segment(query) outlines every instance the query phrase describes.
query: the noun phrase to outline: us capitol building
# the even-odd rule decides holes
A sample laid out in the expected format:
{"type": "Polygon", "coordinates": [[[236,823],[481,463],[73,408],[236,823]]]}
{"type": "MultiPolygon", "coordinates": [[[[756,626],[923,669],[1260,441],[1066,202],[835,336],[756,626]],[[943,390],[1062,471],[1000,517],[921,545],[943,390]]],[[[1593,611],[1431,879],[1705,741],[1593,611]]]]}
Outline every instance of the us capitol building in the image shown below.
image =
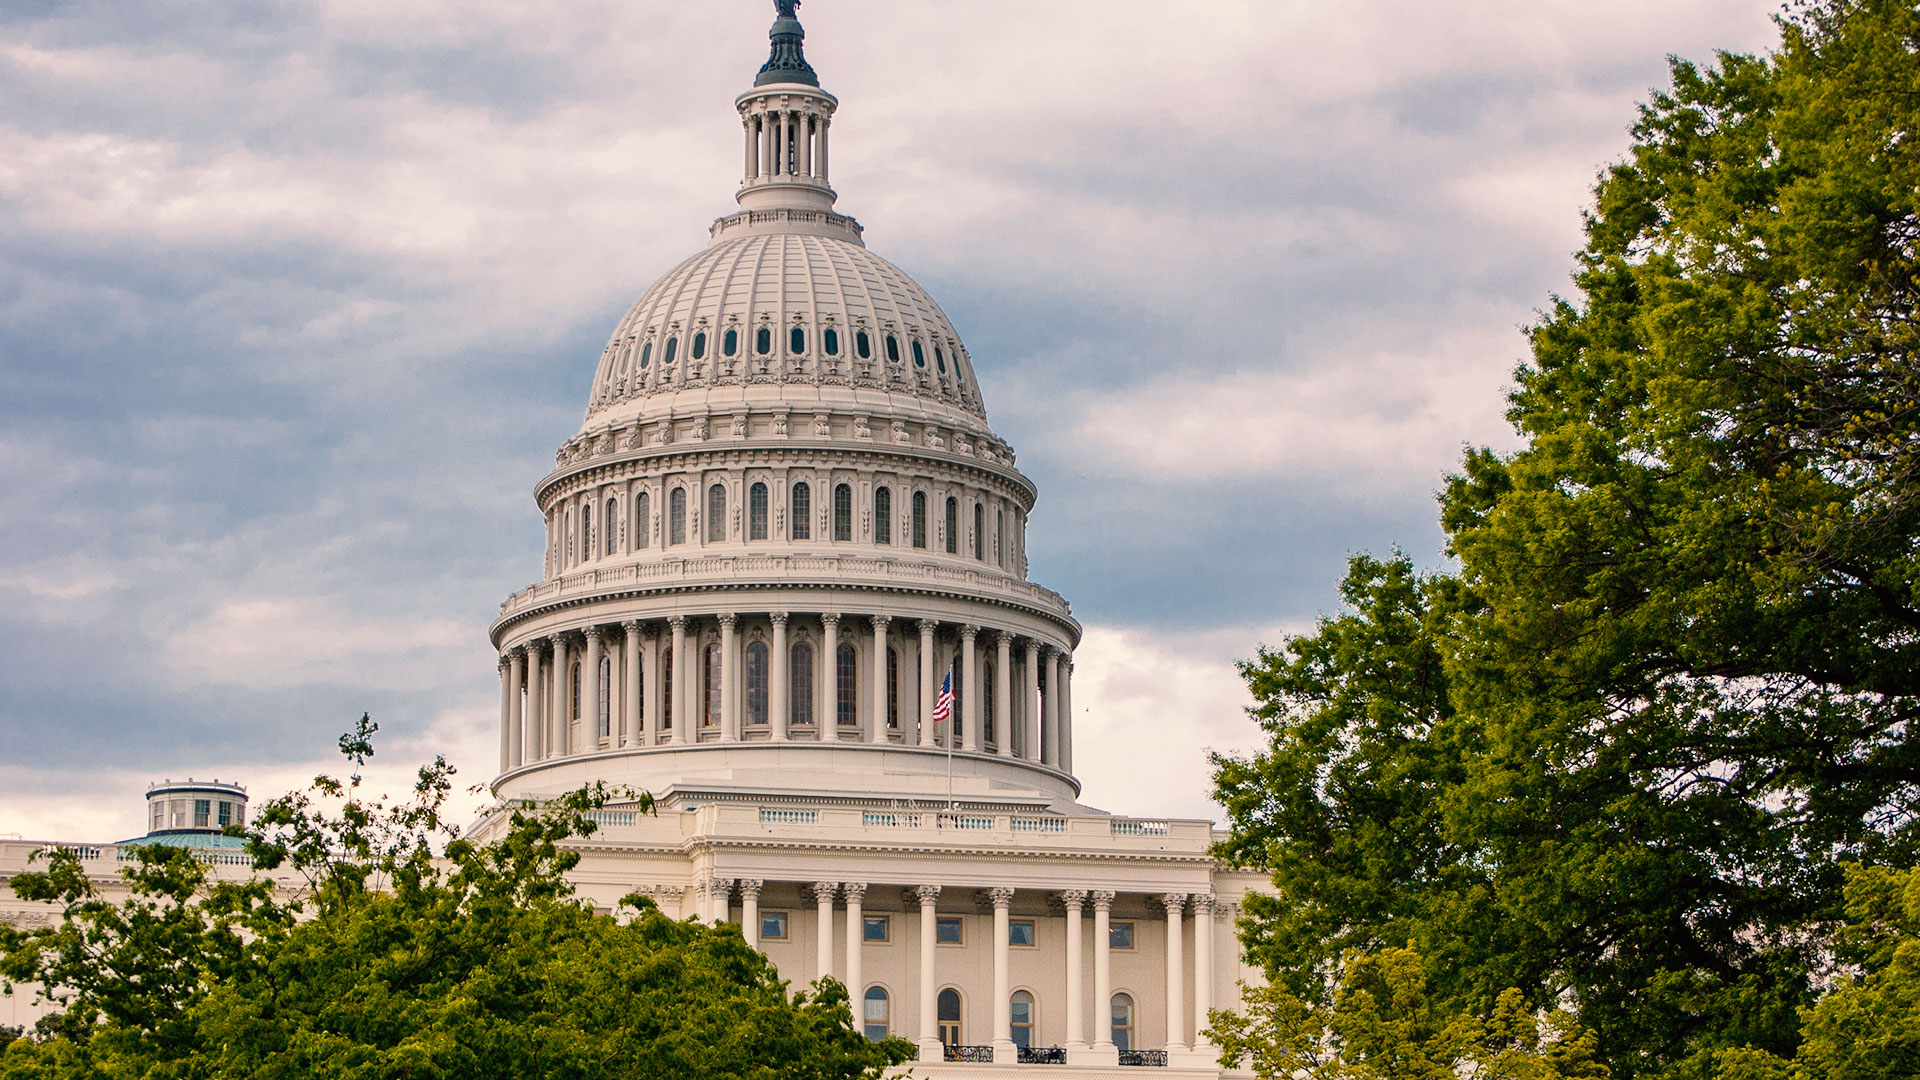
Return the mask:
{"type": "MultiPolygon", "coordinates": [[[[1199,1038],[1209,1009],[1235,1006],[1243,967],[1232,923],[1243,897],[1265,879],[1215,865],[1211,822],[1120,817],[1077,803],[1071,675],[1080,628],[1062,597],[1026,578],[1025,533],[1038,493],[990,425],[967,347],[936,302],[902,270],[870,251],[830,185],[830,137],[836,104],[804,57],[794,0],[778,0],[770,58],[735,104],[743,129],[738,210],[713,222],[705,248],[659,278],[616,325],[591,381],[584,421],[534,491],[546,537],[543,580],[508,597],[489,631],[500,655],[499,773],[491,785],[501,803],[545,799],[596,781],[654,795],[657,812],[607,806],[573,876],[581,895],[603,908],[638,890],[675,916],[734,921],[795,985],[829,975],[849,986],[856,1022],[871,1036],[917,1039],[921,1075],[963,1077],[1054,1065],[1056,1074],[1136,1074],[1129,1065],[1220,1075],[1216,1051],[1199,1038]]],[[[497,809],[471,831],[481,841],[505,827],[497,809]]]]}

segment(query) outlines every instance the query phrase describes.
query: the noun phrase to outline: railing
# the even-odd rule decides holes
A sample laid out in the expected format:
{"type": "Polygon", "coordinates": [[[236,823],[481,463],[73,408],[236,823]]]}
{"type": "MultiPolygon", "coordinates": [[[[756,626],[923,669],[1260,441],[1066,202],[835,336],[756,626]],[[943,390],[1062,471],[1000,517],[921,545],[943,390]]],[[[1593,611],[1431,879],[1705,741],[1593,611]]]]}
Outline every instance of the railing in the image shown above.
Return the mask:
{"type": "Polygon", "coordinates": [[[863,815],[863,826],[868,827],[895,828],[919,828],[921,824],[920,815],[915,813],[888,811],[865,811],[863,815]]]}
{"type": "Polygon", "coordinates": [[[989,1045],[968,1045],[944,1044],[944,1061],[957,1062],[991,1064],[994,1059],[993,1047],[989,1045]]]}
{"type": "Polygon", "coordinates": [[[764,824],[817,824],[818,811],[809,809],[780,809],[763,807],[759,809],[758,816],[759,821],[764,824]]]}
{"type": "Polygon", "coordinates": [[[1066,832],[1066,819],[1062,817],[1023,817],[1015,816],[1010,819],[1010,829],[1014,832],[1066,832]]]}
{"type": "Polygon", "coordinates": [[[1019,1047],[1017,1057],[1018,1064],[1031,1064],[1063,1065],[1068,1062],[1065,1047],[1019,1047]]]}
{"type": "Polygon", "coordinates": [[[50,855],[57,851],[67,854],[84,861],[98,860],[102,857],[103,851],[100,847],[65,844],[54,844],[41,849],[43,854],[50,855]]]}
{"type": "Polygon", "coordinates": [[[1168,1056],[1166,1050],[1124,1050],[1119,1052],[1119,1066],[1147,1066],[1164,1067],[1168,1066],[1168,1056]]]}
{"type": "Polygon", "coordinates": [[[1110,830],[1112,836],[1167,836],[1168,824],[1165,820],[1156,821],[1116,818],[1111,820],[1110,830]]]}
{"type": "Polygon", "coordinates": [[[600,826],[618,826],[631,827],[637,822],[637,813],[632,811],[596,810],[589,812],[585,815],[587,819],[600,826]]]}
{"type": "Polygon", "coordinates": [[[961,814],[942,814],[940,820],[944,826],[964,830],[991,830],[994,826],[994,818],[990,816],[969,815],[961,814]]]}

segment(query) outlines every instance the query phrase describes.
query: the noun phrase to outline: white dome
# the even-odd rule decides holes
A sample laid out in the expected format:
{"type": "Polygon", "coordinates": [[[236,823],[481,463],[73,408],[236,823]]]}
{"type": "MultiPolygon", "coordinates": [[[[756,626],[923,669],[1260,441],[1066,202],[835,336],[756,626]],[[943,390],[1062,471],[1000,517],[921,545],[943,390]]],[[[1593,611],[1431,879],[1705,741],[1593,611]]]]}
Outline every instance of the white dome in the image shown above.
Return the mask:
{"type": "Polygon", "coordinates": [[[737,236],[723,231],[708,248],[668,272],[639,299],[621,321],[601,358],[582,430],[726,403],[772,401],[799,407],[852,400],[986,434],[984,407],[967,353],[950,321],[924,289],[897,267],[866,249],[856,238],[756,229],[737,236]]]}

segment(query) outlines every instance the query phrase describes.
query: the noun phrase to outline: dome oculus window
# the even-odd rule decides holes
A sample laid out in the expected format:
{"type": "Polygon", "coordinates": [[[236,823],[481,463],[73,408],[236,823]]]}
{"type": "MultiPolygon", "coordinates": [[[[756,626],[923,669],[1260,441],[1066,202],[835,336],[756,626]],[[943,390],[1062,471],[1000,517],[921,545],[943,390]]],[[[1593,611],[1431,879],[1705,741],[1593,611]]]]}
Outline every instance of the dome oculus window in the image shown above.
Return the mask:
{"type": "Polygon", "coordinates": [[[722,344],[724,355],[730,357],[735,356],[738,351],[739,339],[738,330],[728,329],[724,334],[722,344]]]}
{"type": "Polygon", "coordinates": [[[828,355],[833,356],[839,355],[839,341],[837,331],[831,327],[822,330],[822,344],[824,352],[828,355]]]}
{"type": "Polygon", "coordinates": [[[649,366],[652,348],[652,342],[648,341],[643,345],[639,364],[640,368],[645,369],[649,366]]]}
{"type": "Polygon", "coordinates": [[[944,374],[947,370],[946,360],[942,349],[938,345],[934,348],[937,368],[940,373],[944,374]]]}
{"type": "Polygon", "coordinates": [[[707,336],[705,332],[699,332],[692,338],[691,353],[692,358],[696,360],[703,359],[705,355],[707,343],[707,336]]]}
{"type": "Polygon", "coordinates": [[[663,364],[669,365],[673,364],[675,359],[677,346],[677,337],[669,337],[666,343],[663,355],[663,364]]]}
{"type": "Polygon", "coordinates": [[[870,337],[866,331],[857,331],[855,343],[857,355],[862,359],[870,359],[872,354],[870,337]]]}
{"type": "Polygon", "coordinates": [[[790,331],[789,351],[794,354],[802,354],[806,351],[805,346],[806,342],[804,329],[794,326],[790,331]]]}
{"type": "Polygon", "coordinates": [[[772,338],[770,328],[762,327],[757,330],[755,345],[757,354],[763,356],[770,355],[772,338]]]}
{"type": "Polygon", "coordinates": [[[911,340],[911,347],[915,365],[917,368],[925,368],[926,365],[924,353],[921,343],[917,340],[911,340]]]}
{"type": "Polygon", "coordinates": [[[896,363],[900,362],[900,355],[898,341],[894,336],[890,335],[886,339],[886,344],[887,358],[889,362],[896,363]]]}

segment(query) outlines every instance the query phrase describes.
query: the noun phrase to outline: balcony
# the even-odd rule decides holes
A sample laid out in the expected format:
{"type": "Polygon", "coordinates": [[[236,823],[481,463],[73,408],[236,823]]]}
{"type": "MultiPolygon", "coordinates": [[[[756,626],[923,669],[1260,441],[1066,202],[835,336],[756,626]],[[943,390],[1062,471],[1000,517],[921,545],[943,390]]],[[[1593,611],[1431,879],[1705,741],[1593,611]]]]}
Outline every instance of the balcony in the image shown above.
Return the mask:
{"type": "Polygon", "coordinates": [[[1125,1050],[1119,1052],[1119,1065],[1128,1066],[1167,1067],[1169,1063],[1167,1050],[1125,1050]]]}
{"type": "Polygon", "coordinates": [[[989,1045],[970,1045],[944,1044],[944,1060],[948,1062],[991,1064],[994,1059],[993,1047],[989,1045]]]}
{"type": "Polygon", "coordinates": [[[1067,1061],[1067,1054],[1064,1047],[1018,1047],[1017,1062],[1021,1064],[1065,1065],[1067,1061]]]}

